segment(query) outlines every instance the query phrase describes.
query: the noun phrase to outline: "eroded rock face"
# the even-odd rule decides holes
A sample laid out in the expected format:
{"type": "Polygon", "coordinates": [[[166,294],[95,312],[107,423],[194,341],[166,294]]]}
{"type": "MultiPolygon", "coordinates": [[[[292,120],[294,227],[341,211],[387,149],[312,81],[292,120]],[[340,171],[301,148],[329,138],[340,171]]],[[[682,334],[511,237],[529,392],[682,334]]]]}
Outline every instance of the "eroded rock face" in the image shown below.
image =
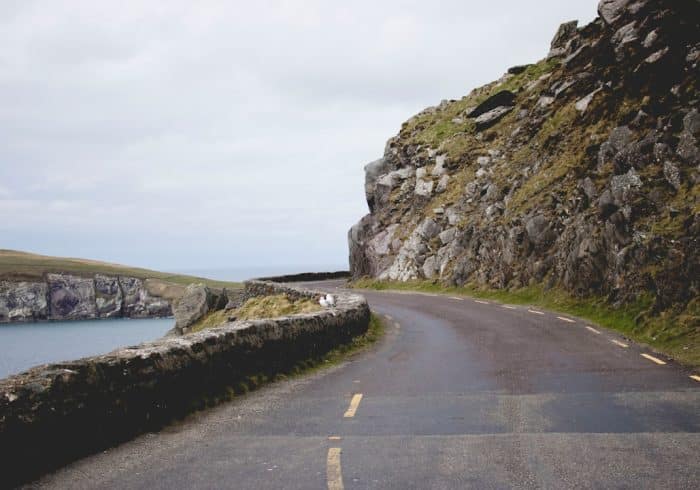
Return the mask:
{"type": "Polygon", "coordinates": [[[352,275],[395,280],[431,279],[453,284],[473,283],[493,287],[520,287],[532,284],[561,287],[577,294],[599,294],[618,302],[630,301],[649,291],[657,291],[657,311],[675,304],[685,305],[700,292],[700,219],[696,213],[700,206],[700,117],[697,106],[700,51],[700,4],[696,2],[603,0],[599,6],[600,18],[580,29],[575,21],[563,24],[554,37],[549,58],[536,64],[512,70],[501,79],[455,101],[444,101],[408,120],[388,143],[381,161],[368,176],[372,204],[369,214],[351,230],[349,240],[352,275]],[[670,285],[684,283],[675,290],[670,285]]]}
{"type": "Polygon", "coordinates": [[[95,289],[93,279],[69,275],[47,274],[47,280],[49,292],[50,310],[50,318],[56,320],[92,319],[96,317],[95,289]]]}
{"type": "Polygon", "coordinates": [[[123,296],[120,284],[118,278],[97,274],[94,279],[95,283],[95,299],[97,316],[104,318],[120,317],[122,314],[123,296]]]}
{"type": "Polygon", "coordinates": [[[0,322],[47,320],[48,316],[48,288],[46,282],[20,282],[0,281],[0,322]]]}
{"type": "Polygon", "coordinates": [[[44,282],[0,281],[0,322],[18,322],[48,320],[78,320],[100,318],[135,317],[163,317],[172,315],[170,300],[150,295],[142,280],[136,278],[114,277],[98,274],[92,277],[85,277],[66,274],[47,274],[44,282]]]}

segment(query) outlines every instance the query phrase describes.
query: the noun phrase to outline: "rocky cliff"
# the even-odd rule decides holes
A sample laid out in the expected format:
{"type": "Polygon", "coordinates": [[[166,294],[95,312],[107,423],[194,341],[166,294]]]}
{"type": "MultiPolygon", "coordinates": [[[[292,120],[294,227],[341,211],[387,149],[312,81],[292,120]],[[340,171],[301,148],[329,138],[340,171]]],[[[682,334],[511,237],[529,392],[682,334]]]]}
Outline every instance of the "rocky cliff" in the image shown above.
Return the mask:
{"type": "Polygon", "coordinates": [[[573,22],[564,23],[555,34],[548,56],[536,64],[513,67],[499,80],[476,90],[459,100],[444,101],[404,122],[398,135],[388,140],[383,157],[367,165],[365,190],[370,213],[349,231],[350,264],[353,276],[397,280],[431,279],[457,285],[467,284],[495,288],[517,288],[532,285],[561,288],[573,294],[605,296],[614,304],[635,301],[646,294],[654,314],[666,310],[690,312],[698,326],[700,266],[700,123],[698,82],[700,54],[700,2],[693,0],[604,0],[598,5],[599,17],[584,28],[573,22]]]}
{"type": "Polygon", "coordinates": [[[149,289],[147,280],[130,277],[114,277],[98,274],[88,277],[74,275],[49,273],[40,281],[20,281],[0,280],[0,323],[48,320],[69,320],[125,317],[138,318],[172,316],[171,300],[156,295],[149,289]]]}

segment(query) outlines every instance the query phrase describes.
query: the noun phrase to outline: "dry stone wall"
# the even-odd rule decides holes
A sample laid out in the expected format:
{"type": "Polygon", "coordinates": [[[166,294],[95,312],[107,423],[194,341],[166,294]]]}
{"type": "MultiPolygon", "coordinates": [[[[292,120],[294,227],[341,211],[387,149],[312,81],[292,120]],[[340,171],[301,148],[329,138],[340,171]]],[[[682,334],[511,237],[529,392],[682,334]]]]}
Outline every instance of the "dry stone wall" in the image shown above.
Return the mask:
{"type": "MultiPolygon", "coordinates": [[[[299,361],[321,355],[367,331],[371,312],[364,298],[353,294],[337,294],[337,307],[312,313],[266,320],[231,322],[220,327],[178,337],[170,337],[118,350],[108,354],[62,363],[40,366],[0,381],[0,459],[3,463],[3,484],[9,485],[29,479],[47,470],[145,431],[156,429],[171,420],[188,412],[196,401],[222,392],[254,373],[271,375],[285,370],[299,361]]],[[[292,296],[314,296],[321,294],[273,283],[247,282],[247,290],[253,295],[283,292],[292,296]]]]}

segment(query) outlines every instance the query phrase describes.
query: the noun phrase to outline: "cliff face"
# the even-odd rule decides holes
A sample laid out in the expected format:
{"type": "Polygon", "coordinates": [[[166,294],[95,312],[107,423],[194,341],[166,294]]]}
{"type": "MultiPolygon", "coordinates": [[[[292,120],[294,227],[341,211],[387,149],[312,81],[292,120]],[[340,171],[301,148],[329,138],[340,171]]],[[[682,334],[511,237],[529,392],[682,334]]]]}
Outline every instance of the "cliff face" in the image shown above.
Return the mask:
{"type": "Polygon", "coordinates": [[[547,58],[534,65],[514,67],[498,81],[477,89],[460,100],[444,101],[404,122],[398,135],[388,141],[383,158],[367,165],[365,190],[370,213],[348,232],[352,275],[394,280],[433,279],[455,285],[471,284],[499,288],[515,288],[535,284],[558,287],[579,295],[606,295],[612,302],[625,303],[648,293],[654,300],[653,311],[699,309],[700,269],[700,123],[698,82],[700,54],[700,3],[693,0],[624,1],[606,0],[599,3],[599,18],[581,29],[576,22],[564,23],[556,33],[547,58]]]}
{"type": "Polygon", "coordinates": [[[89,277],[53,273],[45,275],[44,281],[0,281],[0,323],[48,320],[68,320],[125,317],[138,318],[172,316],[171,301],[150,293],[146,283],[142,279],[127,277],[112,277],[99,274],[89,277]]]}

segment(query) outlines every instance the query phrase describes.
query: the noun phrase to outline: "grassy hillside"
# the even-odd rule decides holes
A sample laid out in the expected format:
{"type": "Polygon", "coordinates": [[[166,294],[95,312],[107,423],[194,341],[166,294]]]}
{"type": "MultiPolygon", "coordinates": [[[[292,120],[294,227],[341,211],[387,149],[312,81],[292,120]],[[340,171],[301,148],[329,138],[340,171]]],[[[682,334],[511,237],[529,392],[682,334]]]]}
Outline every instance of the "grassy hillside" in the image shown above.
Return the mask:
{"type": "Polygon", "coordinates": [[[81,276],[90,276],[97,273],[108,275],[119,275],[139,278],[146,280],[149,290],[158,290],[161,297],[178,296],[179,289],[189,284],[201,282],[213,288],[228,288],[233,289],[242,287],[240,283],[214,280],[192,276],[162,272],[87,259],[53,257],[12,250],[0,250],[0,280],[34,280],[41,279],[45,273],[63,273],[81,276]]]}

